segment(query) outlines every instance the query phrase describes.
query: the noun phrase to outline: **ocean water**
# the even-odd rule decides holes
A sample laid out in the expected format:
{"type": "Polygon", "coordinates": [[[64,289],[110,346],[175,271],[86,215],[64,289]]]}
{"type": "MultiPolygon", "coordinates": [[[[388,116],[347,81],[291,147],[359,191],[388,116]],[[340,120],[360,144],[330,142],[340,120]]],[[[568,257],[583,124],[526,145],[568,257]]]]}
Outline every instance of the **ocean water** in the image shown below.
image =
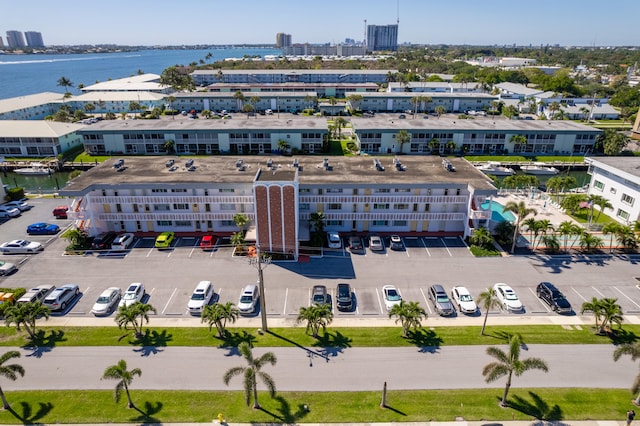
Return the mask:
{"type": "Polygon", "coordinates": [[[137,74],[139,70],[145,73],[159,74],[165,69],[174,65],[187,65],[200,62],[211,63],[227,58],[241,58],[245,55],[278,55],[282,53],[280,49],[262,48],[214,48],[199,50],[143,50],[135,52],[103,53],[97,54],[39,55],[18,55],[0,54],[0,99],[15,97],[44,92],[64,93],[66,89],[57,85],[59,78],[64,77],[70,80],[75,86],[69,89],[74,94],[81,93],[76,87],[82,83],[86,86],[112,79],[122,78],[137,74]],[[208,52],[213,56],[209,59],[205,59],[208,52]]]}

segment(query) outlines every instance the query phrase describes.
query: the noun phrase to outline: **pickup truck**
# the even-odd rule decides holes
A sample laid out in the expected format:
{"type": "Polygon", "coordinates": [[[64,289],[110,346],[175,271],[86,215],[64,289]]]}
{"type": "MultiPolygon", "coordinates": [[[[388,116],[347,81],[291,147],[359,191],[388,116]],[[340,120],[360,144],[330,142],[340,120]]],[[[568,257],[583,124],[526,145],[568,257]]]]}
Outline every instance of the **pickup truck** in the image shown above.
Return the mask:
{"type": "Polygon", "coordinates": [[[43,285],[36,287],[27,290],[25,294],[17,300],[17,303],[40,302],[42,303],[46,297],[50,293],[56,288],[52,285],[43,285]]]}

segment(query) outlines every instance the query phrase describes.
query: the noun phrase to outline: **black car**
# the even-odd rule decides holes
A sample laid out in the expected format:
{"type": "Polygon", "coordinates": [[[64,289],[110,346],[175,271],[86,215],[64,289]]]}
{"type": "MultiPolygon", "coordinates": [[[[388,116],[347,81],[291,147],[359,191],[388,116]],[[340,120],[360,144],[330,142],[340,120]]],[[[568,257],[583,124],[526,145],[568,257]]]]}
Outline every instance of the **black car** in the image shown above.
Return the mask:
{"type": "Polygon", "coordinates": [[[349,249],[353,251],[359,251],[363,250],[363,245],[360,237],[358,236],[349,236],[348,241],[349,249]]]}
{"type": "Polygon", "coordinates": [[[101,250],[110,249],[111,245],[115,239],[117,235],[114,231],[104,232],[99,234],[93,239],[92,243],[91,248],[95,250],[101,250]]]}
{"type": "Polygon", "coordinates": [[[336,301],[338,310],[343,311],[349,311],[353,309],[353,304],[351,288],[349,284],[345,283],[339,283],[337,286],[336,301]]]}
{"type": "Polygon", "coordinates": [[[552,284],[548,282],[541,282],[536,289],[537,296],[549,305],[556,313],[572,313],[572,308],[569,302],[562,293],[552,284]]]}

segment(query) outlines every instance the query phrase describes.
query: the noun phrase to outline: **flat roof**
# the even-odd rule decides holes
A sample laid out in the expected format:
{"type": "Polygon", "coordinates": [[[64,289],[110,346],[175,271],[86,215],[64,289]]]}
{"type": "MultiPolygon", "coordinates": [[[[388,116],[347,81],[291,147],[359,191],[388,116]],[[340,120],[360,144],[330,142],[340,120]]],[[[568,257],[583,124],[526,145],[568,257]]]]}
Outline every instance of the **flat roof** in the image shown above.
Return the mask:
{"type": "Polygon", "coordinates": [[[163,89],[168,87],[159,83],[160,75],[150,73],[146,73],[108,81],[102,82],[87,86],[81,89],[83,91],[124,91],[149,90],[144,88],[150,88],[163,89]]]}
{"type": "MultiPolygon", "coordinates": [[[[247,91],[243,91],[242,93],[248,102],[250,97],[254,96],[261,97],[259,96],[265,97],[268,95],[275,97],[295,97],[318,96],[316,91],[279,92],[247,91]]],[[[227,92],[200,92],[174,93],[173,95],[176,99],[187,98],[201,98],[205,99],[216,98],[235,98],[235,92],[229,91],[227,92]]]]}
{"type": "Polygon", "coordinates": [[[4,113],[24,109],[31,108],[54,102],[63,102],[63,94],[52,92],[43,92],[36,94],[4,99],[0,99],[0,113],[4,113]]]}
{"type": "Polygon", "coordinates": [[[242,88],[246,87],[249,88],[253,87],[262,88],[268,88],[272,87],[276,88],[285,87],[305,88],[314,87],[326,87],[330,88],[334,87],[338,88],[343,87],[351,87],[378,88],[378,84],[372,82],[358,83],[359,82],[353,83],[344,82],[336,83],[313,83],[295,82],[273,83],[221,83],[215,82],[208,85],[209,88],[234,88],[238,87],[242,88]]]}
{"type": "Polygon", "coordinates": [[[80,124],[57,122],[49,120],[0,120],[0,137],[9,138],[25,138],[29,137],[52,138],[57,138],[77,131],[87,126],[80,124]]]}
{"type": "Polygon", "coordinates": [[[584,159],[588,162],[595,163],[596,167],[600,163],[609,167],[619,170],[640,179],[640,157],[590,157],[584,159]]]}
{"type": "Polygon", "coordinates": [[[142,157],[123,157],[125,170],[117,171],[113,166],[120,157],[115,157],[106,161],[74,178],[60,191],[61,195],[77,196],[100,187],[140,186],[174,187],[178,185],[201,186],[216,184],[252,184],[257,177],[260,182],[271,181],[288,181],[294,178],[296,170],[293,164],[296,160],[299,185],[353,185],[364,186],[394,184],[417,185],[452,183],[465,186],[469,184],[479,190],[495,190],[490,180],[463,158],[448,158],[457,171],[449,172],[442,167],[442,158],[435,156],[415,156],[403,155],[397,157],[404,167],[402,172],[395,167],[393,156],[324,157],[320,156],[214,156],[194,157],[195,170],[189,171],[185,166],[186,157],[164,156],[142,157]],[[175,159],[177,168],[172,172],[165,164],[169,158],[175,159]],[[379,171],[375,164],[376,158],[385,170],[379,171]],[[323,165],[326,157],[328,161],[328,169],[323,165]],[[236,165],[242,160],[243,169],[236,165]],[[271,167],[266,163],[271,160],[271,167]]]}
{"type": "Polygon", "coordinates": [[[287,75],[303,75],[324,74],[328,75],[339,74],[381,74],[396,73],[399,71],[390,69],[372,70],[367,69],[363,70],[341,69],[318,69],[316,70],[302,69],[245,69],[241,70],[219,69],[214,70],[196,70],[191,73],[191,75],[197,74],[218,75],[219,71],[222,71],[222,74],[231,75],[269,74],[274,75],[280,74],[287,75]]]}
{"type": "Polygon", "coordinates": [[[477,116],[473,119],[460,119],[454,114],[449,114],[439,117],[430,116],[425,120],[423,114],[417,114],[415,119],[412,114],[404,114],[406,119],[400,119],[398,114],[385,114],[377,114],[373,117],[367,118],[351,117],[353,128],[357,131],[369,131],[374,130],[397,131],[404,129],[410,131],[447,131],[451,132],[466,131],[488,132],[497,131],[509,131],[522,133],[530,131],[573,132],[579,132],[600,133],[601,131],[592,127],[579,123],[567,120],[511,120],[504,117],[488,117],[477,116]]]}
{"type": "Polygon", "coordinates": [[[108,102],[137,101],[156,102],[165,99],[166,95],[159,93],[147,91],[136,91],[132,88],[131,91],[90,91],[77,96],[70,97],[71,101],[95,102],[102,101],[108,102]]]}
{"type": "Polygon", "coordinates": [[[283,132],[294,129],[303,130],[317,130],[328,131],[327,118],[318,116],[303,116],[282,113],[279,119],[276,112],[269,116],[262,116],[256,113],[254,117],[249,117],[244,113],[233,113],[232,119],[190,119],[186,116],[178,115],[173,118],[164,116],[159,119],[115,120],[103,120],[89,126],[85,129],[89,132],[112,132],[149,131],[166,132],[190,130],[194,131],[221,130],[232,131],[273,129],[283,132]]]}
{"type": "Polygon", "coordinates": [[[449,98],[460,99],[467,98],[480,99],[495,100],[499,99],[499,96],[485,93],[473,92],[397,92],[369,92],[365,93],[359,92],[345,92],[345,96],[352,94],[357,94],[362,95],[365,99],[376,98],[408,98],[410,99],[417,96],[427,96],[433,98],[449,98]]]}

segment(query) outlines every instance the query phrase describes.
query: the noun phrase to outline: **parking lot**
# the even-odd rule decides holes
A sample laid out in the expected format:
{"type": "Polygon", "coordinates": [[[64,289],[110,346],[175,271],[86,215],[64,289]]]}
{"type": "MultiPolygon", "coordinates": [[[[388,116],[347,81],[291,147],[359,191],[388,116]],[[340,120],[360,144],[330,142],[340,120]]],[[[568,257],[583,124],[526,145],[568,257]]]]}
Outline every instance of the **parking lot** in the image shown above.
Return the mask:
{"type": "MultiPolygon", "coordinates": [[[[504,282],[512,286],[524,305],[524,311],[518,314],[495,310],[490,315],[530,316],[557,315],[535,295],[535,287],[539,281],[552,281],[564,293],[579,315],[581,304],[594,298],[615,297],[626,315],[640,314],[640,294],[637,267],[632,261],[613,258],[551,258],[532,256],[521,256],[505,258],[474,258],[461,238],[403,237],[401,250],[391,250],[389,238],[383,238],[384,249],[372,252],[366,238],[361,239],[365,249],[356,253],[344,248],[324,250],[322,256],[303,259],[298,262],[275,262],[264,266],[267,314],[272,317],[296,318],[300,307],[310,305],[312,287],[317,284],[326,285],[336,318],[385,318],[387,314],[382,293],[382,286],[389,284],[397,287],[404,300],[418,302],[432,317],[437,315],[427,297],[428,288],[435,283],[442,284],[448,293],[453,286],[465,285],[474,297],[496,282],[504,282]],[[350,283],[353,292],[354,310],[341,312],[334,308],[336,285],[341,282],[350,283]]],[[[257,270],[245,258],[233,256],[233,248],[224,240],[218,240],[213,250],[204,251],[199,248],[200,237],[177,237],[168,250],[156,250],[153,237],[136,238],[131,248],[123,252],[101,251],[88,252],[83,255],[64,255],[66,241],[57,236],[27,236],[25,231],[28,224],[40,221],[56,222],[63,230],[72,224],[68,220],[54,220],[50,212],[59,201],[50,199],[31,200],[33,209],[1,224],[2,241],[23,238],[41,242],[46,247],[43,252],[33,255],[0,255],[0,259],[17,264],[19,271],[7,277],[0,277],[0,286],[29,288],[39,285],[77,283],[82,295],[64,312],[53,315],[91,316],[90,310],[97,297],[105,288],[113,286],[125,289],[131,282],[142,282],[148,290],[144,300],[156,308],[158,316],[189,318],[186,307],[191,293],[200,280],[210,280],[215,284],[215,301],[237,303],[242,287],[257,281],[257,270]]],[[[105,317],[105,324],[111,324],[113,320],[105,317]]],[[[445,320],[457,321],[455,316],[445,320]]]]}

